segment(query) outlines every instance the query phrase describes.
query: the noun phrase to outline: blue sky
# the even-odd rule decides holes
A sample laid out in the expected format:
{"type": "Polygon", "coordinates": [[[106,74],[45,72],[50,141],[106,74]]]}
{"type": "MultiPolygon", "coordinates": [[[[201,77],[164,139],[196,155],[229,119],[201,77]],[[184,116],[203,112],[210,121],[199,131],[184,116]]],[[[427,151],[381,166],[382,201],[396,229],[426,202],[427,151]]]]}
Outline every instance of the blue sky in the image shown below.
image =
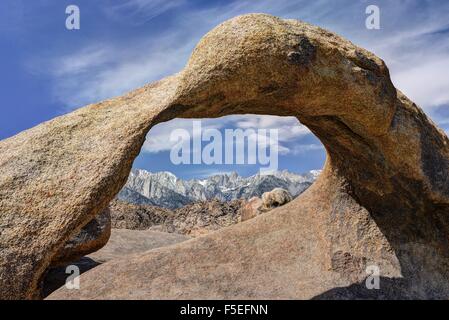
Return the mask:
{"type": "MultiPolygon", "coordinates": [[[[0,5],[0,140],[33,126],[87,104],[124,93],[152,81],[181,70],[198,40],[214,26],[234,16],[252,12],[264,12],[287,18],[300,19],[337,32],[380,56],[388,63],[394,84],[425,110],[439,126],[449,132],[449,1],[442,0],[348,1],[301,0],[253,1],[117,0],[1,0],[0,5]],[[65,28],[65,8],[71,4],[78,5],[81,11],[81,30],[70,31],[65,28]],[[379,6],[381,13],[381,30],[369,30],[365,28],[365,8],[372,4],[379,6]]],[[[234,116],[223,119],[204,121],[204,125],[222,130],[243,125],[247,128],[277,128],[284,131],[280,136],[279,168],[297,172],[320,168],[326,158],[319,141],[292,118],[234,116]]],[[[191,124],[181,119],[153,128],[141,154],[135,162],[135,166],[153,171],[168,170],[184,178],[201,177],[218,172],[238,171],[242,176],[256,173],[259,166],[193,165],[175,166],[170,162],[166,139],[174,128],[188,128],[191,124]]]]}

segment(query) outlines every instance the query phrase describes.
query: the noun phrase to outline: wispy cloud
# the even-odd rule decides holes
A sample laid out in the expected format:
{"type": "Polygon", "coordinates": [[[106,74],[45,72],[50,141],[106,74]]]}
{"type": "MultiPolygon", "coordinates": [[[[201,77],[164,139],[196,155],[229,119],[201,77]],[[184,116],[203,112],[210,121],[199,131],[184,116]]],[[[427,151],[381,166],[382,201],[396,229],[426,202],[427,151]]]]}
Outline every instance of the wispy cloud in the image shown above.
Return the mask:
{"type": "Polygon", "coordinates": [[[128,0],[118,4],[114,2],[103,8],[108,17],[139,23],[147,22],[159,15],[182,6],[183,10],[176,21],[165,28],[156,32],[148,32],[132,39],[121,38],[99,44],[95,41],[84,45],[83,48],[69,54],[56,53],[49,64],[47,54],[42,58],[38,56],[31,59],[30,66],[41,66],[41,71],[58,70],[57,72],[50,72],[54,79],[54,94],[56,99],[64,104],[67,110],[115,96],[178,71],[183,68],[195,45],[202,36],[221,22],[238,15],[253,12],[266,12],[281,16],[313,19],[313,15],[323,15],[332,11],[331,6],[323,1],[294,1],[290,0],[270,1],[234,1],[209,7],[198,8],[183,1],[137,0],[128,0]]]}
{"type": "Polygon", "coordinates": [[[233,118],[235,122],[235,127],[247,129],[252,129],[256,130],[260,128],[267,129],[274,129],[278,130],[279,134],[279,142],[288,142],[295,139],[311,134],[310,130],[299,122],[297,118],[293,117],[265,116],[255,115],[250,116],[236,116],[233,118]]]}
{"type": "Polygon", "coordinates": [[[119,2],[109,0],[108,5],[104,6],[105,12],[113,19],[121,20],[125,19],[136,25],[143,24],[171,10],[181,6],[187,2],[183,0],[123,0],[119,2]]]}
{"type": "MultiPolygon", "coordinates": [[[[54,95],[68,110],[120,94],[178,71],[185,65],[192,50],[201,36],[221,22],[237,15],[252,12],[264,12],[287,18],[301,19],[336,31],[381,56],[388,64],[395,85],[427,111],[449,103],[449,78],[446,73],[449,68],[449,1],[422,2],[417,0],[397,1],[376,1],[381,9],[381,31],[367,30],[364,25],[367,1],[287,0],[233,1],[201,7],[183,0],[166,1],[158,0],[127,0],[119,3],[112,1],[103,8],[109,18],[144,24],[161,15],[180,9],[171,23],[153,32],[149,26],[148,31],[130,39],[124,37],[100,43],[90,41],[79,51],[65,55],[52,57],[50,65],[47,59],[33,58],[31,65],[42,66],[42,72],[49,72],[54,80],[54,95]]],[[[305,129],[295,125],[284,131],[281,136],[306,133],[305,129]]],[[[443,120],[436,115],[437,124],[443,120]]],[[[240,126],[251,125],[242,121],[240,126]]],[[[258,122],[257,127],[264,125],[258,122]]]]}
{"type": "MultiPolygon", "coordinates": [[[[234,129],[239,128],[245,130],[252,130],[253,132],[247,137],[253,142],[257,142],[262,138],[267,137],[267,147],[272,148],[277,147],[279,154],[284,155],[297,152],[286,145],[289,143],[312,134],[308,129],[304,126],[294,117],[263,116],[257,115],[236,115],[213,119],[205,119],[201,120],[202,133],[209,129],[220,129],[224,138],[224,129],[234,129]],[[269,135],[269,131],[263,136],[259,129],[275,129],[278,133],[278,141],[269,135]]],[[[193,132],[193,121],[199,120],[185,119],[175,119],[168,122],[157,125],[150,130],[144,145],[142,151],[148,153],[157,153],[171,150],[177,141],[171,141],[170,137],[174,130],[183,129],[189,133],[191,139],[201,139],[201,137],[195,136],[193,132]]],[[[239,147],[238,143],[247,143],[247,141],[236,141],[236,147],[239,147]]],[[[201,152],[201,150],[191,150],[191,152],[201,152]]]]}
{"type": "Polygon", "coordinates": [[[426,109],[432,108],[449,103],[449,56],[438,56],[432,55],[425,61],[421,60],[410,66],[411,68],[400,71],[393,76],[394,81],[399,84],[402,90],[407,94],[415,101],[426,109]]]}
{"type": "MultiPolygon", "coordinates": [[[[449,2],[445,1],[426,2],[414,0],[400,1],[380,2],[382,16],[383,30],[378,32],[356,29],[349,33],[353,41],[369,49],[385,60],[389,68],[392,79],[396,87],[402,91],[411,99],[420,105],[427,112],[431,114],[433,108],[449,103],[449,78],[447,70],[449,70],[449,2]]],[[[435,118],[436,122],[440,123],[440,118],[435,118]]]]}
{"type": "Polygon", "coordinates": [[[74,54],[63,56],[53,61],[53,74],[55,77],[74,76],[80,75],[87,72],[92,72],[94,68],[98,68],[110,63],[113,57],[110,53],[112,50],[106,45],[95,44],[89,47],[85,48],[74,54]]]}
{"type": "MultiPolygon", "coordinates": [[[[192,131],[194,119],[174,119],[173,120],[156,125],[151,129],[143,146],[142,151],[148,153],[157,153],[166,151],[170,151],[177,142],[170,139],[171,135],[175,130],[180,129],[186,130],[189,134],[191,139],[202,138],[197,136],[198,133],[192,131]]],[[[201,121],[202,132],[208,129],[219,129],[223,128],[224,124],[220,119],[209,119],[201,121]]],[[[198,152],[201,150],[192,150],[192,152],[198,152]]]]}
{"type": "Polygon", "coordinates": [[[179,70],[184,66],[195,44],[203,34],[221,22],[236,15],[252,12],[265,12],[284,17],[301,19],[330,28],[342,33],[358,43],[377,53],[386,60],[392,71],[392,77],[396,85],[425,108],[448,102],[449,80],[444,71],[448,70],[449,35],[440,32],[448,29],[449,2],[441,1],[434,5],[417,0],[399,1],[377,1],[382,13],[381,20],[383,30],[379,32],[365,30],[364,25],[365,14],[364,7],[368,4],[363,1],[296,1],[290,0],[268,1],[233,1],[200,8],[181,0],[168,1],[156,0],[127,0],[119,3],[111,2],[103,8],[109,16],[132,21],[146,22],[164,13],[182,7],[178,21],[168,26],[163,33],[149,33],[131,41],[125,38],[114,43],[86,44],[85,48],[66,56],[56,57],[52,70],[59,70],[54,73],[55,81],[55,96],[69,108],[115,96],[179,70]]]}
{"type": "Polygon", "coordinates": [[[294,145],[290,153],[294,155],[302,155],[315,151],[324,150],[324,146],[320,144],[296,144],[298,145],[294,145]]]}
{"type": "Polygon", "coordinates": [[[153,81],[157,80],[180,70],[184,66],[184,61],[178,57],[187,57],[194,46],[193,42],[185,42],[180,45],[177,38],[163,35],[153,39],[135,43],[122,47],[118,44],[106,43],[94,44],[71,54],[49,59],[45,58],[40,60],[32,59],[29,64],[33,72],[49,73],[53,78],[53,96],[64,105],[64,110],[68,110],[115,96],[119,95],[153,81]]]}

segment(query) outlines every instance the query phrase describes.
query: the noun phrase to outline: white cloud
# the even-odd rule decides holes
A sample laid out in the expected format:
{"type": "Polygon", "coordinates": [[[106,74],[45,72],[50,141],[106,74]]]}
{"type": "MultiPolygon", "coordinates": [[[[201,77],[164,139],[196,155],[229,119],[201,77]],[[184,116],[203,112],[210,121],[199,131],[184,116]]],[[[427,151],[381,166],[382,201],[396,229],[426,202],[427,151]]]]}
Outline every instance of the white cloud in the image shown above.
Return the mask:
{"type": "Polygon", "coordinates": [[[192,129],[192,121],[184,119],[175,119],[164,123],[158,124],[151,129],[147,137],[142,149],[143,152],[152,153],[156,153],[171,150],[175,143],[170,141],[170,136],[173,131],[177,129],[184,129],[191,133],[192,129]]]}
{"type": "MultiPolygon", "coordinates": [[[[248,136],[248,143],[244,140],[239,140],[235,142],[236,151],[237,150],[242,147],[245,148],[249,142],[253,143],[263,150],[273,150],[277,149],[278,154],[282,155],[286,155],[290,153],[290,149],[286,146],[282,144],[279,135],[278,131],[278,139],[275,139],[268,130],[265,132],[258,131],[255,127],[254,132],[248,136]]],[[[276,129],[274,128],[270,128],[269,130],[276,129]]],[[[253,128],[246,128],[249,129],[253,129],[253,128]]]]}
{"type": "Polygon", "coordinates": [[[163,37],[140,44],[135,44],[135,47],[121,48],[113,45],[95,46],[87,49],[83,49],[73,54],[56,59],[52,64],[52,70],[56,70],[53,74],[55,78],[54,95],[60,101],[69,109],[91,103],[122,94],[150,82],[179,71],[183,66],[183,60],[178,58],[189,55],[193,44],[188,43],[183,46],[177,46],[173,43],[174,39],[163,37]]]}
{"type": "Polygon", "coordinates": [[[52,63],[54,68],[52,68],[53,73],[55,77],[71,76],[78,75],[85,72],[91,72],[93,68],[99,67],[111,62],[112,57],[109,53],[111,49],[104,45],[96,44],[90,47],[84,48],[78,52],[64,56],[57,59],[52,63]]]}
{"type": "Polygon", "coordinates": [[[310,130],[306,127],[300,123],[296,117],[265,116],[256,115],[252,115],[243,117],[235,118],[235,126],[246,129],[250,128],[255,129],[263,128],[264,129],[277,129],[279,133],[279,142],[286,142],[311,134],[310,130]]]}
{"type": "MultiPolygon", "coordinates": [[[[191,138],[196,138],[197,136],[193,134],[192,125],[193,121],[201,121],[202,131],[209,129],[221,129],[224,125],[220,119],[197,120],[187,119],[174,119],[164,123],[159,124],[155,126],[151,129],[143,146],[142,151],[149,153],[156,153],[166,151],[170,151],[177,141],[170,141],[170,136],[174,130],[179,129],[183,129],[189,132],[191,138]]],[[[199,151],[197,150],[192,150],[192,152],[199,151]]]]}
{"type": "MultiPolygon", "coordinates": [[[[248,129],[252,129],[256,132],[248,138],[256,141],[262,136],[258,129],[276,129],[278,132],[278,141],[275,141],[270,135],[268,145],[271,149],[277,144],[279,154],[286,155],[293,151],[285,144],[295,140],[312,134],[309,129],[299,123],[299,121],[294,117],[263,116],[257,115],[235,115],[215,119],[194,120],[190,119],[176,119],[157,125],[151,129],[144,144],[142,151],[149,153],[156,153],[166,151],[170,151],[176,142],[170,140],[170,136],[173,131],[177,129],[182,129],[187,130],[190,134],[191,138],[195,138],[192,133],[192,125],[193,121],[201,121],[202,132],[207,129],[223,129],[227,128],[231,129],[235,128],[248,129]]],[[[198,150],[192,150],[192,152],[198,152],[198,150]]]]}
{"type": "Polygon", "coordinates": [[[291,154],[296,155],[301,155],[306,154],[306,153],[320,150],[324,150],[324,146],[319,144],[297,144],[299,145],[295,145],[290,152],[291,154]]]}
{"type": "Polygon", "coordinates": [[[380,32],[357,30],[352,33],[352,40],[372,51],[384,59],[389,68],[394,85],[428,112],[438,105],[449,103],[449,79],[448,75],[449,65],[449,2],[445,1],[434,5],[425,2],[414,0],[391,2],[381,4],[382,20],[386,28],[380,32]]]}
{"type": "Polygon", "coordinates": [[[426,109],[449,103],[449,56],[429,56],[425,59],[423,59],[412,65],[407,69],[405,69],[393,74],[392,79],[401,89],[408,96],[414,101],[426,109]]]}
{"type": "Polygon", "coordinates": [[[112,18],[123,21],[125,19],[131,23],[137,25],[145,23],[166,12],[181,6],[186,2],[183,0],[123,0],[120,3],[109,1],[108,5],[104,6],[105,12],[112,18]]]}
{"type": "MultiPolygon", "coordinates": [[[[449,103],[449,78],[446,73],[449,68],[449,47],[448,26],[449,2],[440,2],[434,6],[417,0],[399,1],[378,1],[381,11],[381,31],[374,31],[365,29],[365,7],[369,4],[362,1],[343,1],[333,2],[325,0],[310,1],[300,0],[288,0],[234,1],[201,9],[183,0],[168,1],[158,0],[126,0],[119,3],[113,2],[103,8],[109,17],[131,23],[141,24],[169,11],[181,8],[178,19],[163,30],[135,37],[114,39],[115,42],[89,43],[77,52],[55,57],[50,65],[46,60],[33,59],[30,65],[42,67],[41,72],[53,71],[55,97],[69,109],[116,96],[182,69],[195,45],[202,35],[226,19],[249,12],[264,12],[287,18],[301,19],[325,27],[342,34],[354,42],[379,55],[387,62],[395,85],[427,111],[438,105],[449,103]]],[[[282,119],[281,139],[286,140],[311,133],[305,128],[282,119]]],[[[252,123],[247,119],[241,121],[240,126],[245,127],[278,126],[274,118],[254,118],[252,123]]],[[[443,119],[434,119],[438,122],[443,119]]]]}

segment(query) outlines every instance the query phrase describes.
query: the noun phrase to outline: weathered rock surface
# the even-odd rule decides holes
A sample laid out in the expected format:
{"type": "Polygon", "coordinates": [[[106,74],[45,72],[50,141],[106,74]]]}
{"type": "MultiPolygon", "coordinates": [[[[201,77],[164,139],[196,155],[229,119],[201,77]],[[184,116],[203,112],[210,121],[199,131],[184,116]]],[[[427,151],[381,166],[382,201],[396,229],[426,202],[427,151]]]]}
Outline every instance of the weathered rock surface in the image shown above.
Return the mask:
{"type": "Polygon", "coordinates": [[[279,19],[268,15],[257,14],[237,17],[222,24],[207,34],[196,47],[185,69],[178,74],[135,91],[125,96],[89,106],[26,131],[0,143],[0,297],[5,298],[33,298],[42,275],[62,246],[96,215],[104,209],[125,183],[128,173],[150,127],[159,122],[178,117],[214,117],[232,114],[266,114],[295,116],[313,131],[326,147],[328,156],[323,172],[315,184],[291,203],[250,220],[186,242],[136,255],[129,259],[108,262],[82,275],[83,289],[68,291],[60,289],[49,298],[275,298],[341,298],[365,295],[378,298],[449,298],[449,222],[449,140],[415,104],[394,88],[384,62],[371,53],[330,32],[299,21],[279,19]],[[381,272],[381,290],[364,290],[365,265],[377,264],[381,272]]]}
{"type": "Polygon", "coordinates": [[[290,193],[286,190],[281,188],[276,188],[271,191],[267,192],[265,192],[262,196],[262,206],[261,211],[268,211],[286,204],[291,201],[292,201],[292,197],[290,193]]]}
{"type": "Polygon", "coordinates": [[[204,201],[194,203],[180,208],[174,211],[172,215],[169,215],[161,225],[151,229],[166,232],[174,232],[195,237],[207,234],[213,231],[236,224],[241,221],[241,213],[240,211],[246,200],[241,200],[235,200],[227,202],[222,202],[218,200],[204,201]]]}
{"type": "Polygon", "coordinates": [[[141,205],[133,204],[117,200],[113,200],[108,207],[111,213],[112,227],[118,229],[145,230],[153,226],[162,224],[170,217],[174,215],[174,214],[171,210],[159,207],[148,205],[141,205]]]}
{"type": "MultiPolygon", "coordinates": [[[[112,260],[125,259],[130,255],[144,252],[153,249],[168,246],[191,239],[187,236],[171,233],[166,233],[147,230],[138,230],[112,229],[111,235],[110,239],[106,245],[98,251],[91,254],[78,260],[74,260],[68,264],[78,266],[81,274],[89,270],[96,267],[101,264],[112,260]]],[[[66,265],[50,268],[44,279],[43,286],[43,296],[45,297],[55,290],[64,285],[68,276],[66,273],[66,265]]]]}
{"type": "Polygon", "coordinates": [[[39,283],[43,274],[55,256],[70,238],[79,233],[80,229],[105,208],[125,183],[134,158],[138,155],[140,148],[151,125],[164,119],[155,117],[168,107],[178,86],[178,78],[172,77],[149,85],[125,96],[95,104],[42,124],[13,137],[0,142],[0,232],[0,298],[9,299],[36,298],[39,293],[39,283]]]}
{"type": "Polygon", "coordinates": [[[218,200],[204,201],[193,203],[180,208],[173,211],[168,209],[147,205],[139,205],[127,203],[119,200],[113,200],[109,206],[112,219],[112,227],[119,229],[144,230],[150,229],[165,232],[175,233],[193,236],[202,235],[240,222],[240,211],[246,200],[235,200],[228,202],[222,202],[218,200]]]}
{"type": "Polygon", "coordinates": [[[253,218],[262,213],[260,209],[262,208],[262,199],[261,199],[257,197],[252,197],[254,198],[249,199],[243,206],[241,210],[241,222],[243,222],[253,218]]]}
{"type": "Polygon", "coordinates": [[[293,199],[291,195],[287,190],[280,188],[276,188],[271,191],[262,194],[262,198],[254,197],[250,199],[245,203],[243,205],[240,211],[241,213],[241,222],[246,221],[255,217],[263,213],[267,212],[284,205],[292,201],[293,199]]]}
{"type": "Polygon", "coordinates": [[[126,258],[128,255],[145,252],[154,249],[168,246],[191,239],[188,236],[174,233],[170,233],[147,230],[112,229],[110,241],[100,250],[90,254],[87,257],[99,263],[104,263],[113,260],[126,258]]]}
{"type": "Polygon", "coordinates": [[[108,242],[111,232],[111,217],[109,208],[107,208],[85,226],[81,230],[76,236],[70,239],[54,258],[51,265],[54,266],[62,265],[76,260],[88,254],[99,250],[108,242]]]}

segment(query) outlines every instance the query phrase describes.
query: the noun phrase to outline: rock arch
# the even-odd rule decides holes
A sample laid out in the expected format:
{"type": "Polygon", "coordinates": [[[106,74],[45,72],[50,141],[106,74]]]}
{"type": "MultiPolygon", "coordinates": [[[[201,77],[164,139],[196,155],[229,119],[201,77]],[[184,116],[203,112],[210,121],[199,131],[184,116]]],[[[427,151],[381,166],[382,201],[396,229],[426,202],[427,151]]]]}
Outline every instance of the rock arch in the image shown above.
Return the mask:
{"type": "Polygon", "coordinates": [[[448,268],[449,156],[448,139],[415,104],[394,88],[384,62],[369,52],[330,32],[299,21],[285,20],[262,14],[250,14],[229,20],[208,33],[198,44],[184,70],[177,74],[134,91],[126,95],[89,106],[42,124],[0,143],[0,298],[37,298],[40,278],[61,246],[105,207],[123,185],[148,131],[156,123],[178,117],[213,117],[245,113],[295,116],[313,131],[326,147],[328,155],[323,174],[309,190],[296,200],[267,214],[216,233],[167,248],[154,250],[126,261],[108,263],[83,276],[83,289],[75,292],[58,291],[50,297],[108,298],[333,298],[376,294],[381,297],[448,297],[448,268]],[[361,285],[368,264],[379,265],[386,288],[380,292],[364,292],[361,285]]]}

